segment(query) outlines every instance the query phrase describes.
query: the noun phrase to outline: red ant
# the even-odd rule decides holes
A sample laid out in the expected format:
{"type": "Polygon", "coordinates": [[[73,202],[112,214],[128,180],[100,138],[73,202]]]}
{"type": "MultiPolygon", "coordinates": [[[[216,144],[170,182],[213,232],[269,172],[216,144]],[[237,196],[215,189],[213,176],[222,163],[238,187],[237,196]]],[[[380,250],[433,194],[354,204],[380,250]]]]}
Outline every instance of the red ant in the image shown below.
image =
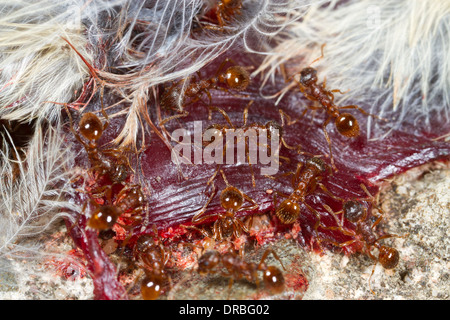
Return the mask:
{"type": "MultiPolygon", "coordinates": [[[[300,90],[305,96],[308,99],[312,101],[317,102],[326,110],[328,117],[322,125],[325,137],[328,142],[331,162],[334,170],[337,171],[332,154],[331,142],[326,127],[333,118],[334,120],[336,128],[341,135],[351,138],[359,136],[359,131],[360,131],[358,122],[354,116],[348,113],[341,113],[340,110],[347,109],[356,109],[367,116],[372,116],[379,118],[378,116],[368,113],[360,107],[356,105],[349,105],[341,107],[336,106],[334,102],[334,97],[333,93],[335,92],[344,93],[337,89],[331,90],[326,90],[326,78],[320,86],[318,83],[317,70],[311,67],[306,67],[300,71],[300,79],[298,83],[300,90]]],[[[323,50],[325,44],[321,46],[322,56],[313,61],[314,62],[323,57],[323,50]]],[[[310,109],[316,110],[322,107],[309,106],[310,109]]]]}
{"type": "Polygon", "coordinates": [[[128,177],[128,168],[129,164],[128,159],[124,154],[123,150],[119,149],[111,149],[99,150],[97,142],[101,137],[104,131],[108,127],[108,122],[102,123],[98,116],[91,112],[84,113],[79,122],[79,129],[81,136],[73,129],[72,118],[68,110],[67,109],[70,121],[70,128],[76,138],[83,146],[87,153],[93,171],[97,171],[101,175],[107,175],[113,183],[121,183],[128,177]],[[89,142],[85,142],[82,137],[88,141],[89,142]]]}
{"type": "Polygon", "coordinates": [[[318,219],[317,225],[320,221],[320,215],[311,207],[305,202],[306,196],[314,191],[318,180],[321,179],[321,175],[326,169],[325,165],[322,159],[317,157],[313,157],[307,161],[304,169],[302,171],[302,162],[298,163],[296,171],[285,174],[286,175],[292,174],[292,186],[294,190],[290,195],[277,192],[274,195],[274,205],[276,209],[276,215],[283,224],[291,224],[295,222],[300,215],[300,203],[302,203],[316,215],[318,219]],[[277,194],[287,198],[277,207],[276,197],[277,194]]]}
{"type": "Polygon", "coordinates": [[[243,278],[250,282],[256,282],[257,286],[259,286],[259,280],[257,274],[258,270],[263,273],[263,280],[266,287],[274,294],[278,294],[284,291],[285,282],[281,270],[274,266],[267,266],[264,262],[267,257],[270,253],[278,260],[284,269],[285,269],[281,261],[273,249],[267,249],[264,253],[259,263],[259,264],[245,262],[238,254],[232,251],[228,251],[224,255],[215,250],[206,251],[199,259],[197,272],[201,275],[212,274],[219,272],[221,266],[226,270],[219,273],[223,276],[230,277],[229,284],[229,288],[230,290],[234,280],[239,280],[243,278]]]}
{"type": "MultiPolygon", "coordinates": [[[[300,151],[301,147],[299,146],[294,147],[287,144],[283,136],[283,132],[285,121],[285,117],[287,117],[289,122],[290,117],[285,114],[281,109],[279,111],[281,119],[281,125],[274,120],[269,121],[264,124],[258,123],[247,124],[248,116],[248,110],[255,100],[253,100],[248,103],[243,112],[243,125],[238,128],[235,127],[227,113],[221,108],[213,106],[209,106],[209,111],[217,111],[222,114],[228,124],[229,125],[215,124],[208,127],[205,131],[213,129],[215,131],[211,134],[216,137],[220,136],[222,141],[224,136],[227,134],[227,130],[242,130],[244,135],[246,131],[251,129],[256,130],[266,130],[268,140],[271,140],[273,135],[277,135],[281,143],[277,152],[278,154],[281,147],[281,145],[290,150],[297,150],[297,154],[306,154],[300,151]]],[[[249,156],[249,149],[248,142],[246,141],[244,136],[245,149],[249,166],[252,174],[252,184],[255,188],[256,183],[252,166],[249,156]]],[[[277,155],[288,163],[290,159],[282,156],[277,155]]],[[[223,154],[225,154],[227,145],[223,146],[223,154]]],[[[267,146],[270,153],[270,145],[267,146]]],[[[211,112],[209,117],[211,120],[211,112]]]]}
{"type": "Polygon", "coordinates": [[[330,242],[334,245],[341,248],[352,244],[359,241],[364,243],[364,249],[368,256],[375,261],[369,281],[369,285],[377,263],[379,262],[385,269],[393,269],[398,265],[399,259],[399,252],[394,248],[378,244],[380,240],[393,237],[404,238],[408,234],[401,236],[393,234],[388,234],[377,237],[374,231],[375,227],[380,223],[385,213],[379,206],[375,206],[374,201],[374,197],[370,194],[365,185],[361,184],[360,186],[368,196],[366,200],[370,200],[371,204],[375,207],[380,214],[372,225],[367,224],[369,215],[367,209],[362,205],[360,201],[352,200],[345,200],[333,195],[321,184],[321,188],[335,199],[343,202],[343,209],[337,212],[333,212],[329,205],[323,204],[324,208],[333,216],[337,223],[337,227],[327,227],[320,223],[319,226],[324,229],[341,231],[345,235],[353,237],[354,239],[341,243],[338,243],[324,239],[319,240],[330,242]],[[356,224],[356,229],[353,230],[344,226],[344,218],[352,223],[356,224]],[[372,250],[374,247],[378,249],[378,257],[373,255],[372,250]],[[342,213],[341,220],[336,216],[342,213]]]}
{"type": "MultiPolygon", "coordinates": [[[[161,98],[160,103],[163,108],[180,112],[183,112],[185,101],[185,97],[191,98],[190,104],[201,100],[201,94],[204,93],[209,97],[210,104],[212,99],[210,92],[211,89],[221,90],[226,92],[230,92],[229,89],[233,89],[237,91],[241,91],[246,89],[250,82],[250,76],[248,72],[245,68],[238,65],[230,66],[224,73],[222,71],[226,63],[230,62],[235,63],[227,57],[222,63],[217,71],[215,76],[211,78],[203,80],[199,72],[197,71],[198,79],[194,78],[189,84],[186,89],[182,92],[182,86],[179,85],[187,79],[182,79],[174,83],[169,87],[164,90],[161,98]],[[226,87],[217,86],[220,83],[225,84],[226,87]]],[[[170,117],[162,121],[161,125],[172,119],[188,115],[184,112],[183,114],[170,117]]]]}
{"type": "Polygon", "coordinates": [[[145,276],[141,283],[140,289],[141,295],[144,300],[154,300],[158,298],[162,292],[162,288],[167,281],[170,281],[170,277],[166,274],[165,268],[169,260],[171,255],[170,251],[166,251],[161,239],[158,237],[158,233],[155,224],[153,227],[154,237],[146,235],[139,237],[134,248],[134,254],[135,258],[144,269],[145,272],[145,276]],[[157,239],[155,242],[155,236],[157,239]]]}
{"type": "Polygon", "coordinates": [[[258,204],[244,193],[235,187],[229,184],[222,170],[220,171],[227,186],[221,193],[220,198],[222,208],[226,211],[207,215],[203,215],[212,199],[213,199],[217,192],[213,180],[217,172],[217,171],[207,184],[212,183],[213,191],[209,199],[202,209],[194,215],[191,221],[194,224],[198,224],[213,217],[217,217],[212,229],[212,235],[205,230],[193,226],[186,226],[184,227],[196,229],[206,237],[210,237],[221,242],[224,238],[224,236],[231,233],[237,239],[242,233],[242,231],[249,234],[249,228],[246,227],[242,221],[236,218],[236,214],[241,211],[247,210],[249,211],[258,208],[258,204]],[[248,206],[243,206],[245,199],[252,204],[248,206]]]}

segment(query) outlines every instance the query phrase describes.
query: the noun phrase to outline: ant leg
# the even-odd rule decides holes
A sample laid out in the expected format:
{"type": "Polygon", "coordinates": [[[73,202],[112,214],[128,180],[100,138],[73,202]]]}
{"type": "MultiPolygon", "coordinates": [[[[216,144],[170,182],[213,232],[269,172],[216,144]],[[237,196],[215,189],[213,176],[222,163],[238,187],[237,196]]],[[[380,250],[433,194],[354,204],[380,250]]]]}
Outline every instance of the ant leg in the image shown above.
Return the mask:
{"type": "Polygon", "coordinates": [[[213,214],[204,216],[200,218],[200,217],[206,210],[212,200],[216,194],[216,190],[214,184],[213,185],[213,191],[210,197],[207,202],[202,208],[199,212],[198,212],[192,217],[191,222],[195,224],[200,223],[209,218],[215,216],[217,216],[217,214],[213,214]]]}
{"type": "MultiPolygon", "coordinates": [[[[191,220],[192,223],[199,223],[205,220],[206,218],[204,217],[200,218],[200,216],[206,211],[206,207],[207,208],[214,197],[216,195],[217,191],[213,182],[212,183],[212,188],[213,190],[207,202],[202,208],[202,209],[193,216],[191,220]]],[[[207,215],[208,218],[212,216],[214,216],[217,214],[213,214],[211,215],[207,215]]]]}
{"type": "Polygon", "coordinates": [[[297,166],[295,173],[294,173],[291,181],[293,189],[297,189],[297,182],[299,178],[301,170],[301,169],[303,165],[300,161],[299,163],[298,161],[297,166]]]}
{"type": "Polygon", "coordinates": [[[287,114],[281,109],[279,109],[280,116],[281,120],[281,126],[284,127],[285,123],[285,118],[287,122],[288,127],[289,126],[296,123],[299,119],[295,119],[294,121],[290,120],[293,118],[287,114]]]}
{"type": "Polygon", "coordinates": [[[391,234],[387,234],[382,236],[377,239],[375,239],[377,240],[373,243],[378,245],[378,242],[381,240],[391,238],[405,238],[409,236],[408,232],[407,234],[401,235],[391,234]]]}
{"type": "Polygon", "coordinates": [[[219,214],[219,216],[218,220],[216,220],[213,226],[213,238],[218,241],[222,241],[223,239],[223,233],[222,222],[222,218],[219,214]]]}
{"type": "Polygon", "coordinates": [[[373,229],[380,223],[383,218],[383,217],[385,214],[384,210],[382,210],[382,208],[377,205],[375,205],[375,199],[364,184],[360,184],[360,186],[363,190],[368,196],[367,200],[368,200],[371,202],[372,206],[378,210],[379,214],[377,217],[377,219],[373,224],[371,227],[371,229],[373,229]]]}
{"type": "Polygon", "coordinates": [[[338,107],[338,109],[356,109],[363,114],[367,116],[371,116],[380,120],[387,122],[388,120],[384,118],[377,116],[377,115],[366,112],[365,110],[360,107],[356,105],[346,105],[348,106],[338,107]]]}
{"type": "Polygon", "coordinates": [[[247,207],[242,207],[238,210],[235,212],[245,211],[243,210],[248,210],[248,211],[257,209],[259,206],[254,200],[244,193],[242,191],[243,198],[252,204],[253,205],[245,206],[247,207]]]}
{"type": "Polygon", "coordinates": [[[274,191],[273,198],[274,208],[277,208],[277,195],[284,198],[289,198],[290,195],[277,191],[275,193],[274,191]]]}
{"type": "Polygon", "coordinates": [[[281,260],[273,249],[274,248],[268,248],[263,254],[263,255],[259,264],[258,265],[257,270],[262,270],[262,267],[265,260],[271,252],[274,257],[279,262],[283,269],[284,270],[286,270],[281,260]]]}
{"type": "Polygon", "coordinates": [[[95,189],[92,193],[92,197],[95,198],[101,198],[105,196],[106,196],[107,200],[107,203],[111,203],[112,197],[112,185],[105,185],[105,186],[95,189]]]}
{"type": "Polygon", "coordinates": [[[253,104],[254,100],[251,100],[246,106],[244,109],[243,114],[243,126],[246,126],[247,125],[248,113],[249,107],[253,104]]]}
{"type": "Polygon", "coordinates": [[[219,68],[216,73],[215,76],[216,77],[218,76],[223,69],[224,67],[227,63],[231,63],[235,65],[237,65],[237,64],[233,59],[229,58],[225,58],[224,60],[219,67],[219,68]]]}
{"type": "Polygon", "coordinates": [[[209,107],[210,110],[214,110],[220,112],[225,119],[231,127],[233,129],[235,129],[235,127],[232,123],[231,120],[228,115],[222,108],[214,106],[209,106],[209,107]]]}
{"type": "Polygon", "coordinates": [[[222,87],[218,86],[215,86],[214,89],[223,91],[227,93],[232,95],[237,98],[246,98],[251,97],[247,94],[235,93],[231,91],[227,88],[222,87]]]}
{"type": "Polygon", "coordinates": [[[207,184],[207,186],[211,184],[212,183],[214,189],[214,185],[213,182],[218,173],[220,169],[220,165],[217,165],[217,167],[214,173],[208,181],[207,184]]]}
{"type": "MultiPolygon", "coordinates": [[[[167,118],[163,119],[162,120],[159,124],[160,126],[164,126],[167,122],[172,120],[182,118],[187,116],[190,114],[186,111],[184,111],[180,114],[174,115],[167,118]]],[[[173,138],[172,139],[173,141],[173,138]]]]}
{"type": "Polygon", "coordinates": [[[316,216],[317,220],[314,226],[314,232],[316,233],[316,237],[318,238],[318,234],[317,230],[319,226],[320,224],[321,226],[321,217],[319,213],[312,207],[305,202],[302,203],[316,216]]]}
{"type": "Polygon", "coordinates": [[[204,237],[211,238],[213,238],[211,237],[213,236],[206,231],[207,230],[201,229],[195,226],[191,226],[181,225],[183,228],[188,229],[192,229],[197,231],[201,233],[204,237]]]}
{"type": "Polygon", "coordinates": [[[318,183],[317,185],[328,195],[334,199],[338,201],[344,202],[345,200],[342,198],[336,196],[329,191],[322,183],[318,183]]]}
{"type": "Polygon", "coordinates": [[[316,62],[320,60],[324,57],[324,48],[326,44],[325,42],[323,45],[322,43],[321,50],[321,56],[312,61],[310,64],[311,65],[316,62]]]}
{"type": "Polygon", "coordinates": [[[332,155],[332,148],[331,141],[329,137],[328,133],[326,129],[326,127],[331,119],[331,117],[328,117],[326,121],[323,123],[322,128],[326,139],[329,146],[330,160],[334,171],[336,172],[338,171],[335,165],[333,156],[332,155]]]}
{"type": "Polygon", "coordinates": [[[336,92],[341,94],[345,94],[349,92],[351,90],[348,90],[344,92],[343,92],[339,89],[332,89],[334,90],[330,90],[330,92],[336,92]]]}
{"type": "Polygon", "coordinates": [[[320,227],[327,230],[338,230],[342,232],[344,234],[350,236],[356,236],[356,234],[354,231],[350,230],[344,228],[342,221],[341,221],[338,219],[337,214],[339,214],[343,212],[343,210],[341,210],[335,213],[332,210],[328,205],[324,204],[323,203],[323,207],[332,215],[336,222],[337,226],[335,227],[327,227],[321,223],[320,222],[320,227]]]}
{"type": "Polygon", "coordinates": [[[103,125],[103,130],[104,132],[107,128],[109,124],[109,119],[108,115],[105,110],[104,105],[104,86],[102,85],[100,89],[100,95],[101,111],[103,115],[105,118],[105,122],[103,125]]]}
{"type": "Polygon", "coordinates": [[[223,171],[224,170],[220,170],[220,172],[224,181],[225,182],[227,187],[231,186],[228,181],[223,171]]]}

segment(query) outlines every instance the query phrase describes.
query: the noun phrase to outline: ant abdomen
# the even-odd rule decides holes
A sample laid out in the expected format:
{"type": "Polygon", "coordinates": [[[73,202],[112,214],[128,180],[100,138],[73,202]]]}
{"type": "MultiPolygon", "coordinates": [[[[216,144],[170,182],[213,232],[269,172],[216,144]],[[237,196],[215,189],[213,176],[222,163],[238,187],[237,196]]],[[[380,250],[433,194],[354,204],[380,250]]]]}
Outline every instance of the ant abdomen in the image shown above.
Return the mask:
{"type": "Polygon", "coordinates": [[[266,270],[264,270],[263,275],[263,280],[265,285],[272,293],[277,294],[281,293],[284,291],[285,283],[284,277],[280,269],[274,266],[268,266],[266,270]]]}
{"type": "Polygon", "coordinates": [[[141,283],[141,294],[143,299],[146,300],[156,300],[160,295],[162,291],[163,282],[161,277],[154,276],[150,274],[145,277],[141,283]]]}
{"type": "Polygon", "coordinates": [[[102,135],[104,127],[100,119],[94,113],[89,112],[85,113],[84,113],[79,122],[79,129],[81,134],[87,139],[93,141],[91,140],[97,141],[102,135]]]}
{"type": "Polygon", "coordinates": [[[385,246],[380,246],[379,249],[379,255],[378,259],[383,268],[387,269],[391,269],[395,268],[398,264],[400,257],[398,250],[394,248],[389,247],[385,246]]]}
{"type": "Polygon", "coordinates": [[[246,69],[240,66],[233,66],[228,68],[224,74],[220,77],[219,81],[225,83],[231,88],[235,90],[240,91],[245,90],[248,86],[250,82],[250,76],[246,69]]]}
{"type": "Polygon", "coordinates": [[[96,209],[88,221],[88,227],[98,230],[106,230],[111,229],[117,220],[120,215],[120,211],[114,206],[108,205],[104,205],[96,209]]]}
{"type": "Polygon", "coordinates": [[[300,205],[296,202],[289,199],[285,199],[280,205],[277,209],[276,211],[276,215],[280,221],[284,224],[291,224],[295,222],[298,218],[300,215],[300,205]]]}
{"type": "Polygon", "coordinates": [[[344,113],[340,115],[340,116],[336,118],[335,123],[338,132],[346,137],[357,137],[359,134],[359,125],[355,117],[352,115],[348,113],[344,113]]]}

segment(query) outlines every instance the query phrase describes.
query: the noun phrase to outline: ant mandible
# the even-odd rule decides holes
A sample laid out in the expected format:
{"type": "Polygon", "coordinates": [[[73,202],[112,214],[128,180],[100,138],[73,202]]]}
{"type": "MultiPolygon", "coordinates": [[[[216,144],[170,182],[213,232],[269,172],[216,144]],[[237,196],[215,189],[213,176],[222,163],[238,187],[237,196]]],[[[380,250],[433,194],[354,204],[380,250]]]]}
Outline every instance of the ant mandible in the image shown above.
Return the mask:
{"type": "Polygon", "coordinates": [[[195,78],[189,83],[184,91],[181,85],[187,79],[182,79],[174,83],[169,87],[165,89],[160,100],[160,104],[163,108],[175,111],[183,114],[172,116],[162,120],[161,125],[172,119],[182,117],[188,115],[184,111],[185,97],[191,98],[190,104],[201,100],[201,94],[204,93],[208,96],[210,104],[212,99],[210,91],[212,89],[221,90],[227,92],[231,89],[238,91],[241,91],[246,89],[250,82],[250,76],[248,72],[244,67],[235,64],[231,58],[226,58],[221,64],[214,77],[207,79],[203,79],[198,71],[197,73],[198,79],[195,78]],[[228,61],[236,65],[227,68],[225,72],[221,72],[228,61]],[[224,83],[225,87],[217,86],[224,83]]]}
{"type": "Polygon", "coordinates": [[[297,166],[296,172],[291,172],[284,175],[292,174],[292,186],[294,190],[290,195],[278,192],[274,193],[274,204],[276,215],[283,224],[291,224],[295,222],[300,215],[300,203],[303,203],[318,219],[317,225],[320,221],[320,214],[305,202],[306,196],[314,191],[318,180],[321,179],[321,174],[325,173],[326,167],[324,161],[318,157],[314,157],[306,161],[305,169],[302,170],[302,164],[300,161],[297,166]],[[279,206],[277,206],[276,195],[279,195],[286,198],[279,206]]]}
{"type": "Polygon", "coordinates": [[[244,193],[235,187],[229,184],[222,170],[220,171],[227,186],[221,193],[220,196],[221,205],[225,212],[220,212],[212,214],[203,215],[212,199],[213,199],[217,192],[213,181],[217,172],[213,176],[207,184],[211,183],[213,191],[209,199],[202,209],[193,216],[191,220],[192,224],[198,224],[211,218],[216,217],[218,219],[214,222],[211,235],[206,230],[200,229],[194,226],[185,226],[185,227],[194,229],[202,233],[206,237],[211,237],[218,241],[222,241],[226,235],[231,233],[234,238],[239,238],[242,232],[249,233],[249,228],[246,227],[242,221],[236,218],[236,213],[246,210],[250,211],[258,208],[258,204],[252,199],[244,193]],[[251,205],[243,206],[245,200],[251,203],[251,205]]]}
{"type": "Polygon", "coordinates": [[[281,270],[274,266],[267,266],[264,262],[270,253],[280,262],[281,266],[285,269],[281,261],[273,249],[267,249],[264,253],[259,263],[259,264],[245,262],[240,255],[230,250],[224,254],[222,254],[215,250],[206,251],[199,259],[197,272],[201,275],[212,274],[219,272],[221,265],[226,271],[221,273],[222,276],[230,277],[229,284],[229,291],[231,288],[234,280],[239,280],[243,278],[250,282],[255,282],[259,287],[259,280],[257,274],[258,270],[263,273],[263,281],[266,287],[274,294],[278,294],[284,291],[285,281],[281,270]]]}
{"type": "MultiPolygon", "coordinates": [[[[341,135],[351,138],[359,136],[360,128],[357,119],[349,113],[341,113],[341,110],[350,109],[356,109],[365,115],[376,117],[380,119],[385,120],[375,115],[368,113],[363,109],[356,105],[349,105],[340,107],[335,105],[333,92],[338,92],[344,94],[338,89],[330,90],[326,89],[326,78],[322,84],[318,84],[317,70],[311,67],[306,67],[300,71],[300,79],[298,83],[300,90],[305,96],[308,99],[312,101],[317,102],[323,107],[328,115],[322,126],[325,137],[329,146],[330,158],[333,169],[337,171],[332,154],[331,140],[326,129],[326,127],[331,120],[334,119],[335,127],[341,135]]],[[[313,61],[314,62],[324,57],[323,50],[325,44],[323,44],[321,48],[322,55],[313,61]]],[[[309,106],[309,108],[314,110],[322,108],[321,107],[309,106]]],[[[307,110],[305,110],[304,115],[307,110]]]]}
{"type": "Polygon", "coordinates": [[[369,215],[367,208],[362,205],[360,201],[354,200],[345,200],[333,195],[327,190],[325,186],[319,185],[323,190],[337,200],[342,201],[343,205],[342,210],[335,212],[327,205],[323,204],[324,208],[331,214],[336,221],[337,226],[333,227],[328,227],[320,223],[319,226],[324,229],[331,230],[339,230],[345,235],[353,237],[353,239],[342,243],[339,243],[325,239],[320,239],[320,241],[327,241],[338,247],[342,248],[350,245],[358,241],[364,242],[364,250],[371,259],[375,261],[369,281],[370,287],[370,280],[375,270],[376,265],[378,262],[386,269],[394,269],[398,264],[400,255],[397,249],[388,246],[382,245],[378,242],[384,239],[396,237],[397,238],[405,238],[408,234],[403,235],[387,234],[377,237],[374,231],[375,227],[381,222],[385,213],[379,206],[375,206],[375,199],[370,193],[365,185],[361,184],[360,186],[369,197],[363,200],[368,200],[379,213],[375,222],[371,225],[367,224],[369,215]],[[350,222],[356,225],[355,231],[349,228],[344,226],[344,218],[350,222]],[[378,249],[378,257],[372,254],[373,247],[378,249]],[[342,213],[341,220],[336,216],[342,213]]]}

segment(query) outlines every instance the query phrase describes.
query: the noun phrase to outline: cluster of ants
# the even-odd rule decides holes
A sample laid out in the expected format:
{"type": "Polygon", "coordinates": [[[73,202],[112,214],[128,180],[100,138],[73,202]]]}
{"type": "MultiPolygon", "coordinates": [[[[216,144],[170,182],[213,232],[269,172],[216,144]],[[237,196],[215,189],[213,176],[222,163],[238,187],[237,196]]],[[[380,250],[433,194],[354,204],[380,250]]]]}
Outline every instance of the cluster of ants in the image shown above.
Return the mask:
{"type": "MultiPolygon", "coordinates": [[[[376,236],[375,228],[383,218],[384,211],[375,204],[375,199],[362,183],[361,188],[367,194],[366,198],[347,200],[334,195],[320,182],[328,168],[321,156],[311,156],[305,163],[299,162],[295,171],[284,174],[292,176],[292,190],[290,194],[274,192],[274,211],[281,224],[291,225],[300,218],[302,204],[317,218],[314,230],[319,242],[329,242],[333,245],[342,248],[357,242],[363,243],[365,253],[375,261],[372,276],[377,262],[387,269],[395,268],[399,261],[399,252],[394,248],[379,244],[382,239],[400,236],[391,234],[376,236]],[[306,202],[306,196],[313,194],[318,187],[342,204],[342,210],[335,212],[324,203],[323,208],[333,216],[337,225],[329,227],[322,223],[320,214],[306,202]],[[318,232],[320,228],[327,230],[338,230],[353,239],[342,243],[333,242],[320,238],[318,232]],[[378,212],[375,222],[371,223],[369,217],[375,214],[369,211],[370,206],[378,212]],[[277,203],[277,196],[285,199],[281,203],[277,203]],[[371,252],[375,249],[379,250],[377,256],[371,252]]],[[[108,117],[102,105],[102,112],[107,122],[103,123],[95,113],[84,113],[79,120],[77,133],[70,117],[71,130],[86,152],[91,165],[90,171],[101,177],[106,177],[109,183],[92,189],[92,198],[106,198],[102,205],[93,199],[84,205],[84,211],[89,203],[92,209],[86,226],[99,231],[110,230],[117,223],[131,234],[121,245],[126,245],[133,234],[133,228],[142,223],[146,205],[144,193],[140,185],[128,183],[130,163],[122,149],[104,149],[97,144],[108,125],[108,117]],[[113,186],[122,185],[122,189],[114,197],[113,186]],[[125,224],[118,221],[121,217],[132,223],[125,224]]],[[[191,224],[185,227],[220,242],[238,238],[243,234],[249,234],[252,227],[236,217],[239,212],[256,210],[259,204],[228,181],[223,170],[219,166],[207,184],[212,186],[213,191],[207,202],[191,219],[191,224]],[[219,173],[227,186],[220,192],[220,204],[223,210],[212,214],[205,214],[211,201],[216,195],[215,180],[219,173]],[[201,225],[210,220],[215,220],[210,229],[201,225]]],[[[163,90],[159,98],[159,103],[161,107],[176,114],[161,121],[160,125],[187,115],[186,105],[201,101],[205,94],[209,100],[209,112],[218,111],[225,118],[227,125],[214,124],[211,128],[222,134],[228,129],[235,127],[223,109],[211,106],[212,96],[210,90],[219,90],[233,94],[244,91],[250,83],[250,77],[246,67],[237,65],[230,59],[226,59],[213,77],[204,79],[199,72],[197,78],[191,78],[189,84],[183,86],[186,79],[174,82],[163,90]],[[234,64],[224,71],[227,62],[234,64]]],[[[219,274],[230,278],[230,288],[234,280],[244,279],[259,284],[258,272],[262,272],[265,287],[275,294],[283,292],[285,283],[282,271],[274,266],[269,266],[264,262],[270,253],[283,265],[275,252],[271,249],[266,250],[258,264],[245,261],[243,256],[231,249],[224,253],[214,250],[204,251],[198,259],[197,273],[202,274],[219,274]]],[[[298,86],[306,98],[316,103],[311,109],[322,108],[328,115],[322,126],[329,148],[329,156],[333,170],[337,170],[331,151],[331,140],[325,127],[333,120],[339,134],[350,138],[359,136],[359,124],[354,116],[341,110],[355,109],[367,116],[372,116],[356,105],[336,106],[333,93],[341,90],[328,90],[325,83],[318,84],[317,69],[306,67],[300,71],[298,86]]],[[[138,266],[145,270],[145,276],[140,285],[140,291],[143,299],[157,299],[170,279],[166,269],[171,256],[154,226],[153,235],[147,234],[139,236],[133,248],[133,256],[138,266]]],[[[218,28],[223,28],[242,8],[242,0],[220,0],[217,9],[218,28]]],[[[287,116],[280,108],[281,124],[274,120],[264,123],[246,123],[251,102],[244,109],[244,123],[241,130],[266,128],[269,136],[275,129],[283,133],[287,116]]],[[[302,154],[300,146],[289,146],[280,133],[281,145],[302,154]]]]}

